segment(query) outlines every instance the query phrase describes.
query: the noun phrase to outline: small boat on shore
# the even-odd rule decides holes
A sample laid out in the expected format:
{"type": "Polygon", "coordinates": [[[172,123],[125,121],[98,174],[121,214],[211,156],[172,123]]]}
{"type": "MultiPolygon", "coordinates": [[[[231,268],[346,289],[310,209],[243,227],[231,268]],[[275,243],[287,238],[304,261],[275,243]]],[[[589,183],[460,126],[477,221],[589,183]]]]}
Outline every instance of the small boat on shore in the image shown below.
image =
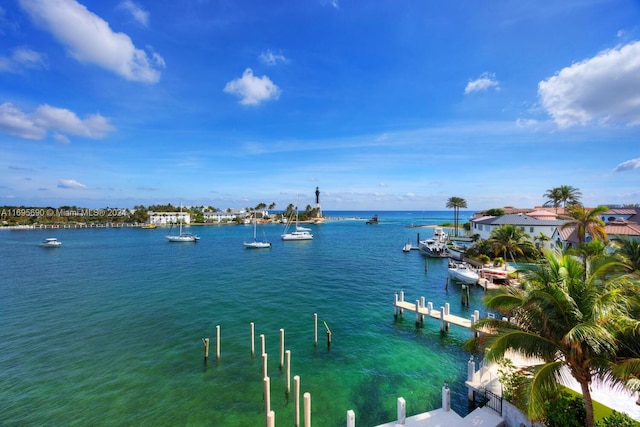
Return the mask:
{"type": "Polygon", "coordinates": [[[62,243],[56,238],[45,238],[42,243],[41,241],[41,245],[42,247],[51,248],[55,248],[60,247],[62,243]]]}
{"type": "Polygon", "coordinates": [[[157,228],[157,226],[156,224],[148,223],[141,226],[142,229],[153,229],[157,228]]]}
{"type": "Polygon", "coordinates": [[[465,284],[476,284],[479,279],[479,275],[465,263],[450,261],[448,268],[449,277],[452,279],[465,284]]]}

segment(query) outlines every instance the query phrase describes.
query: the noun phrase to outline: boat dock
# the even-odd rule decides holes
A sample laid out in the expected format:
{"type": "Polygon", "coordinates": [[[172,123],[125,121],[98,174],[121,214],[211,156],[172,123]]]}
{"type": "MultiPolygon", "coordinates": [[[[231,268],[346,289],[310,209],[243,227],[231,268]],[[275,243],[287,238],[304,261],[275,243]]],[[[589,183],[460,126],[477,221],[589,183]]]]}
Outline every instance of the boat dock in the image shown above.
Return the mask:
{"type": "MultiPolygon", "coordinates": [[[[399,293],[395,292],[394,311],[394,317],[403,316],[403,312],[406,311],[415,313],[416,317],[415,321],[417,326],[424,324],[424,318],[429,317],[440,321],[440,331],[448,331],[451,324],[472,330],[479,319],[479,310],[475,310],[473,315],[468,318],[450,314],[450,304],[448,303],[438,309],[434,309],[432,301],[425,304],[425,298],[422,297],[414,302],[409,302],[404,300],[404,291],[401,290],[399,293]]],[[[474,336],[477,331],[473,331],[474,336]]]]}

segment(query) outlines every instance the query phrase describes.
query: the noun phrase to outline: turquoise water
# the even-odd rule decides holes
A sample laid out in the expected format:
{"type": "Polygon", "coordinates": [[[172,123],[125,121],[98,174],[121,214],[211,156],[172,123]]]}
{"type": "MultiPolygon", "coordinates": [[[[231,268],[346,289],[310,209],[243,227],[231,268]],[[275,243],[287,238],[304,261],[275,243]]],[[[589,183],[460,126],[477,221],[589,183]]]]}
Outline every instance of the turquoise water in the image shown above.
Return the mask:
{"type": "Polygon", "coordinates": [[[311,393],[313,426],[344,426],[347,410],[354,409],[358,426],[373,426],[396,418],[396,398],[405,397],[409,415],[441,407],[440,389],[444,381],[451,383],[453,408],[462,416],[469,411],[464,384],[469,354],[460,349],[470,332],[454,326],[446,336],[441,336],[437,321],[427,320],[424,327],[416,330],[413,315],[394,321],[392,302],[396,291],[403,289],[409,302],[424,296],[438,307],[450,301],[452,313],[467,316],[481,307],[482,290],[473,288],[470,308],[461,307],[459,286],[446,286],[446,260],[431,259],[425,272],[425,258],[416,251],[402,253],[404,243],[432,235],[432,228],[407,228],[411,225],[453,222],[452,212],[379,212],[379,225],[364,225],[372,212],[325,212],[326,216],[355,219],[329,221],[313,226],[314,241],[280,242],[281,225],[266,225],[260,229],[273,244],[272,249],[246,250],[241,243],[252,238],[252,226],[219,226],[189,227],[202,237],[198,244],[167,243],[163,237],[167,230],[120,229],[0,230],[3,278],[0,287],[0,425],[118,425],[264,426],[262,366],[259,335],[265,334],[271,390],[271,406],[276,415],[276,425],[294,425],[293,397],[285,395],[285,375],[279,367],[279,329],[285,329],[285,348],[291,351],[291,376],[301,376],[301,393],[311,393]],[[48,249],[37,246],[45,237],[57,237],[64,243],[60,249],[48,249]],[[202,338],[211,339],[210,359],[204,364],[202,338]],[[221,359],[216,361],[216,324],[221,327],[221,359]],[[314,345],[313,314],[319,318],[319,345],[314,345]],[[255,322],[255,356],[251,356],[250,323],[255,322]],[[332,344],[328,349],[323,321],[332,329],[332,344]]]}

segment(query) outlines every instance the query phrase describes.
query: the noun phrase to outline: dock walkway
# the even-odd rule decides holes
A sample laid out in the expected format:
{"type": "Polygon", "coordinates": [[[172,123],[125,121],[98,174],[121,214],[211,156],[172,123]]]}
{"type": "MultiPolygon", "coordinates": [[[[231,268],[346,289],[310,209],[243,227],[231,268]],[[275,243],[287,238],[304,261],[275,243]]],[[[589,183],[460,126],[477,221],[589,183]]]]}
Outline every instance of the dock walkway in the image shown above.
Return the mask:
{"type": "Polygon", "coordinates": [[[416,326],[420,325],[424,323],[424,318],[427,317],[439,320],[441,324],[441,331],[445,331],[449,330],[449,325],[452,324],[468,329],[473,330],[473,327],[479,319],[479,310],[475,310],[473,315],[468,318],[450,314],[450,304],[448,303],[438,309],[434,309],[432,301],[425,304],[424,296],[414,302],[409,302],[404,300],[404,291],[400,291],[399,293],[395,293],[394,312],[394,317],[403,316],[404,311],[412,312],[416,314],[416,326]]]}

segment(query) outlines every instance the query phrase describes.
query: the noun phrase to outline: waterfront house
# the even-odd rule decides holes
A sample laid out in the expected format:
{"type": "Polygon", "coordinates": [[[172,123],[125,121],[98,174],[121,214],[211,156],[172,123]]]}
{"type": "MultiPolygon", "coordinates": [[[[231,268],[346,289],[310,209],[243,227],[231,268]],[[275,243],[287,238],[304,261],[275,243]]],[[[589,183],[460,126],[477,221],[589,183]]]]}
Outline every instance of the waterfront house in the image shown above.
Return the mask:
{"type": "Polygon", "coordinates": [[[566,220],[550,219],[555,216],[552,212],[539,210],[531,212],[533,216],[523,213],[507,214],[499,216],[488,216],[471,219],[471,233],[478,235],[480,239],[488,240],[491,236],[491,232],[503,225],[513,225],[519,228],[526,233],[533,244],[540,249],[549,249],[554,250],[556,247],[556,239],[552,239],[560,226],[567,222],[566,220]],[[542,235],[546,236],[549,240],[539,239],[542,235]]]}

